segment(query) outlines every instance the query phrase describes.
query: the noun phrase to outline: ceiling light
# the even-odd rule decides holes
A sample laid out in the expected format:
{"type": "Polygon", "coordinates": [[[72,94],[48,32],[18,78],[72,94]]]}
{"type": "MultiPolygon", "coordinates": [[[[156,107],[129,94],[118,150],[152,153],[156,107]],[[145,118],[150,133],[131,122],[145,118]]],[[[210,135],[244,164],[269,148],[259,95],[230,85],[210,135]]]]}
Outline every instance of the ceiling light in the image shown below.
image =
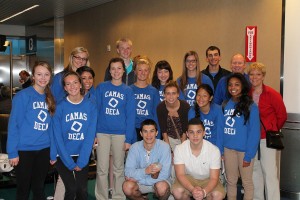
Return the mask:
{"type": "Polygon", "coordinates": [[[28,11],[39,6],[40,5],[36,5],[32,6],[22,11],[15,14],[0,21],[1,22],[7,21],[8,20],[23,13],[28,11]]]}

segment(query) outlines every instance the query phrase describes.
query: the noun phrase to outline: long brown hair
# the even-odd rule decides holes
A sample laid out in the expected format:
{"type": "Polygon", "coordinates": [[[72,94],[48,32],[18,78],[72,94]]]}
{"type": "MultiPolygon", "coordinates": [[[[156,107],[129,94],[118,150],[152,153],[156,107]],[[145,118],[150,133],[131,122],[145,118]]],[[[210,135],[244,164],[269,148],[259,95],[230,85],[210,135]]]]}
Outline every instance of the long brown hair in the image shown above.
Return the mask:
{"type": "MultiPolygon", "coordinates": [[[[44,90],[46,97],[46,99],[45,100],[48,106],[48,110],[51,116],[53,116],[55,112],[55,109],[56,107],[54,98],[50,89],[50,85],[52,80],[52,69],[48,63],[44,61],[39,61],[38,63],[37,61],[33,67],[32,72],[33,77],[35,73],[35,69],[39,66],[43,66],[44,67],[50,72],[51,76],[49,83],[46,86],[44,90]]],[[[34,80],[33,81],[34,83],[34,80]]]]}
{"type": "Polygon", "coordinates": [[[186,60],[188,56],[194,56],[196,60],[196,82],[198,87],[200,85],[202,81],[201,80],[201,76],[200,65],[199,58],[197,52],[193,51],[188,51],[185,55],[183,61],[183,63],[182,74],[180,78],[179,86],[182,92],[184,92],[185,88],[186,88],[188,76],[187,73],[186,64],[186,60]]]}

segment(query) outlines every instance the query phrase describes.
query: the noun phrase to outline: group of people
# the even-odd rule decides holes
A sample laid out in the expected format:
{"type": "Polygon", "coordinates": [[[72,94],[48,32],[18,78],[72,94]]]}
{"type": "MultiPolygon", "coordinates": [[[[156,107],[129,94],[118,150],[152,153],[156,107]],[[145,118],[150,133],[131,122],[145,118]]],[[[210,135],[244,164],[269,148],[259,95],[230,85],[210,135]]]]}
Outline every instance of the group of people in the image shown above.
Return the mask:
{"type": "Polygon", "coordinates": [[[201,71],[198,54],[194,51],[189,51],[184,55],[181,76],[174,82],[172,68],[168,62],[163,60],[157,62],[150,81],[152,63],[148,57],[139,55],[132,59],[132,41],[124,38],[117,41],[116,46],[119,57],[111,58],[105,73],[104,82],[93,88],[95,74],[90,66],[88,50],[82,47],[75,48],[70,54],[68,67],[53,77],[51,67],[45,62],[37,62],[32,71],[32,86],[22,90],[15,95],[9,123],[7,150],[10,162],[16,169],[17,183],[17,199],[28,199],[31,186],[34,199],[45,199],[43,192],[43,183],[47,174],[49,163],[56,166],[59,176],[54,199],[87,199],[88,162],[92,148],[96,148],[97,156],[97,167],[95,195],[98,200],[109,199],[109,190],[112,199],[147,199],[146,193],[152,192],[161,200],[168,199],[171,194],[176,199],[184,200],[192,197],[196,200],[207,199],[224,199],[226,194],[229,200],[236,199],[238,178],[241,177],[244,189],[244,199],[280,199],[276,160],[276,150],[266,147],[266,133],[261,124],[268,130],[277,130],[281,129],[287,117],[286,110],[280,94],[263,83],[266,73],[266,67],[261,63],[252,63],[245,74],[246,64],[243,54],[235,54],[231,60],[231,72],[220,66],[221,54],[219,47],[210,46],[206,51],[207,68],[201,71]],[[222,160],[227,179],[226,192],[219,179],[222,160]]]}

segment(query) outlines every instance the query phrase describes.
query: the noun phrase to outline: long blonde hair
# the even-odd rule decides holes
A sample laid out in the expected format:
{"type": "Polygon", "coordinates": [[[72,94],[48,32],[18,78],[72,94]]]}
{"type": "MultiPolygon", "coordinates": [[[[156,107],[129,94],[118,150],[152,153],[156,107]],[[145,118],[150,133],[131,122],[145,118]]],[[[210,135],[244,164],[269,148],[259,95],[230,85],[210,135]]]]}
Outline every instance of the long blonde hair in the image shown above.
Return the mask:
{"type": "MultiPolygon", "coordinates": [[[[81,53],[83,52],[87,54],[87,58],[89,58],[89,53],[87,49],[83,47],[75,47],[72,51],[69,57],[69,64],[64,68],[64,72],[71,71],[73,71],[73,61],[74,55],[79,54],[77,53],[81,53]]],[[[90,66],[90,63],[88,59],[86,65],[86,66],[90,66]]]]}

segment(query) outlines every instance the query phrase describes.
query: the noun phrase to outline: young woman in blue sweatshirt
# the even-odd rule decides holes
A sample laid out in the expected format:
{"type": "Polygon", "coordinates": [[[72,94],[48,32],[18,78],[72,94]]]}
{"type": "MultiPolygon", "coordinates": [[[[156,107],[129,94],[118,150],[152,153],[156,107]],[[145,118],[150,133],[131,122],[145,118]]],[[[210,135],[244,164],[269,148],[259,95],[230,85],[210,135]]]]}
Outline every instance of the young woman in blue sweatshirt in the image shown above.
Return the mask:
{"type": "Polygon", "coordinates": [[[108,199],[108,172],[110,151],[112,151],[113,163],[113,173],[115,178],[113,191],[112,192],[112,199],[125,199],[125,196],[122,190],[122,184],[124,181],[124,163],[125,151],[129,149],[131,144],[136,140],[135,125],[135,101],[133,92],[131,88],[122,83],[122,77],[126,76],[125,71],[126,71],[123,59],[119,58],[112,58],[109,63],[109,69],[111,76],[111,81],[107,81],[99,84],[96,89],[96,95],[98,116],[97,131],[98,146],[97,149],[97,172],[95,193],[96,199],[108,199]]]}
{"type": "Polygon", "coordinates": [[[56,152],[51,151],[51,162],[53,163],[57,160],[56,167],[63,181],[66,190],[64,199],[87,199],[88,195],[87,196],[88,164],[90,155],[93,144],[95,138],[97,118],[96,107],[96,103],[88,98],[84,98],[84,90],[80,76],[75,72],[68,72],[64,74],[63,81],[64,88],[68,95],[57,105],[57,109],[53,119],[53,132],[55,143],[57,150],[57,158],[56,156],[56,152]]]}
{"type": "Polygon", "coordinates": [[[188,118],[189,120],[193,118],[199,118],[203,123],[205,127],[205,134],[204,139],[208,140],[210,142],[218,147],[221,153],[222,156],[223,154],[223,145],[224,123],[224,119],[222,109],[219,105],[212,103],[213,95],[213,90],[209,85],[205,84],[201,84],[198,88],[196,92],[195,103],[194,107],[191,107],[188,114],[188,118]]]}
{"type": "Polygon", "coordinates": [[[156,88],[159,92],[160,99],[161,103],[164,99],[164,91],[165,85],[168,81],[173,80],[173,72],[171,67],[169,63],[165,60],[161,60],[160,62],[159,60],[155,66],[155,69],[153,73],[152,80],[152,86],[156,88]]]}
{"type": "Polygon", "coordinates": [[[193,51],[190,51],[185,54],[183,61],[182,75],[177,79],[178,84],[180,88],[180,94],[179,99],[184,100],[188,102],[190,106],[193,106],[195,101],[196,91],[198,87],[201,83],[209,84],[212,88],[214,88],[213,84],[210,78],[202,73],[201,74],[200,67],[200,63],[199,58],[197,52],[193,51]]]}
{"type": "Polygon", "coordinates": [[[75,72],[79,67],[84,66],[88,66],[90,65],[89,58],[89,54],[87,49],[83,47],[77,47],[72,50],[72,51],[69,57],[69,64],[60,72],[56,74],[53,78],[53,80],[51,86],[51,90],[54,96],[56,103],[58,103],[66,97],[67,95],[64,89],[63,84],[63,77],[66,72],[70,72],[74,71],[75,72]]]}
{"type": "MultiPolygon", "coordinates": [[[[82,80],[82,82],[84,89],[85,92],[84,97],[96,102],[95,99],[95,95],[94,97],[95,90],[93,85],[94,81],[95,74],[92,68],[88,66],[81,66],[83,67],[79,67],[76,71],[78,73],[82,80]]],[[[60,176],[59,175],[56,184],[54,196],[54,199],[63,199],[65,195],[65,187],[62,180],[60,176]]]]}
{"type": "MultiPolygon", "coordinates": [[[[156,110],[157,105],[160,103],[158,91],[152,86],[149,83],[149,77],[151,69],[151,61],[146,57],[141,57],[135,61],[135,69],[134,69],[137,79],[134,84],[133,83],[130,87],[132,88],[134,95],[136,103],[136,114],[135,125],[137,137],[137,141],[141,141],[143,139],[141,136],[140,131],[141,123],[146,119],[151,119],[158,123],[157,117],[156,110]]],[[[157,138],[161,138],[161,134],[157,134],[157,138]]]]}
{"type": "Polygon", "coordinates": [[[224,141],[223,143],[224,147],[225,167],[227,178],[227,196],[228,200],[236,199],[237,189],[236,185],[238,180],[239,175],[241,176],[245,193],[244,194],[244,199],[253,199],[254,186],[252,178],[254,157],[257,151],[258,145],[260,138],[260,128],[259,113],[257,105],[253,103],[252,98],[248,95],[250,88],[246,78],[241,73],[233,73],[227,80],[227,88],[230,98],[226,105],[223,103],[224,111],[224,118],[225,122],[224,131],[224,141]]]}
{"type": "Polygon", "coordinates": [[[16,199],[29,199],[30,188],[32,189],[33,199],[45,199],[44,192],[44,182],[48,172],[50,157],[50,145],[52,133],[51,130],[51,118],[55,111],[55,102],[49,87],[52,71],[48,63],[44,62],[38,62],[33,66],[32,73],[33,85],[17,93],[13,99],[13,104],[9,122],[8,131],[7,150],[10,164],[16,168],[17,186],[16,199]]]}

